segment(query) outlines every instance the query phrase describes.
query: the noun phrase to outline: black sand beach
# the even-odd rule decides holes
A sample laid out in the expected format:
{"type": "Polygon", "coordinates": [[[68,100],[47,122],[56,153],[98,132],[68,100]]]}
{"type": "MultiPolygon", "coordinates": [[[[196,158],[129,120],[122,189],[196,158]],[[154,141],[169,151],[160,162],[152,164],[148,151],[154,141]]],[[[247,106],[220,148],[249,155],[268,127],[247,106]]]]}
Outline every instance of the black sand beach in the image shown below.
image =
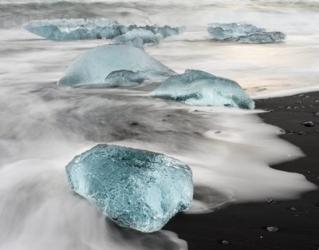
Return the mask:
{"type": "MultiPolygon", "coordinates": [[[[319,191],[305,193],[300,199],[285,201],[269,200],[259,203],[240,204],[232,205],[210,214],[194,215],[177,215],[165,228],[178,233],[179,237],[186,240],[190,250],[214,250],[218,249],[269,250],[277,249],[284,250],[315,250],[319,249],[319,191]]],[[[318,155],[319,123],[319,92],[315,92],[280,98],[257,100],[257,108],[271,111],[260,115],[265,122],[278,126],[285,130],[284,139],[301,148],[306,156],[294,161],[272,166],[279,170],[301,173],[310,181],[319,186],[319,159],[318,155]]]]}

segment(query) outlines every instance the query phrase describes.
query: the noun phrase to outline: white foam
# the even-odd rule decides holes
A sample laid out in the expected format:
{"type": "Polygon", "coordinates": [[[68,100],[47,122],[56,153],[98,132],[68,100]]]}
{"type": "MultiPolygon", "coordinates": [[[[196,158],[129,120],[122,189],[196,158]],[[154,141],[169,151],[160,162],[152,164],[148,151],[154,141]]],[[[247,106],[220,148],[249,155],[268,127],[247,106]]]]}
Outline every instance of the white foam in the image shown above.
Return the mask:
{"type": "Polygon", "coordinates": [[[187,249],[187,244],[173,233],[165,231],[152,235],[144,235],[132,232],[121,232],[89,203],[71,193],[68,187],[64,170],[65,160],[59,160],[45,161],[43,160],[32,159],[16,162],[0,169],[0,217],[1,221],[0,228],[0,250],[24,250],[28,249],[39,250],[47,249],[72,250],[85,250],[90,249],[95,250],[114,249],[118,250],[127,249],[148,249],[152,246],[156,246],[156,249],[187,249]]]}
{"type": "MultiPolygon", "coordinates": [[[[207,212],[215,209],[230,202],[265,201],[269,199],[287,199],[296,198],[303,192],[317,188],[305,179],[303,175],[276,170],[270,167],[270,164],[275,164],[286,161],[290,161],[302,156],[302,152],[296,147],[277,137],[281,133],[279,128],[266,124],[254,114],[248,112],[223,110],[215,111],[205,109],[203,114],[205,120],[197,118],[197,122],[202,125],[210,126],[211,130],[202,133],[202,139],[195,136],[190,140],[187,135],[180,134],[164,142],[157,143],[155,137],[152,143],[133,141],[118,142],[121,144],[160,152],[170,155],[187,163],[192,169],[194,177],[195,190],[199,198],[191,212],[207,212]],[[183,145],[182,149],[178,149],[178,144],[174,145],[174,139],[179,139],[183,145]],[[202,190],[201,187],[206,187],[207,189],[202,190]]],[[[194,131],[196,127],[190,127],[194,131]]]]}

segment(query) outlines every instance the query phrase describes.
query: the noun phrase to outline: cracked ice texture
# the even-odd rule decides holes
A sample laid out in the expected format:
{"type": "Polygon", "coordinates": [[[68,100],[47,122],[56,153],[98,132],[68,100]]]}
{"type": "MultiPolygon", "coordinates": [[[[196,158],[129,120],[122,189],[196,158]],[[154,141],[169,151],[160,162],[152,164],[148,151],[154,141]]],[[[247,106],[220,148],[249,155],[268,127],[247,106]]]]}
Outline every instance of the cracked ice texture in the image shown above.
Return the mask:
{"type": "MultiPolygon", "coordinates": [[[[76,85],[87,86],[101,85],[107,87],[115,86],[113,80],[109,80],[116,74],[118,78],[121,75],[125,75],[125,72],[131,76],[134,74],[140,74],[146,80],[158,82],[174,74],[173,71],[149,55],[144,50],[128,45],[105,45],[89,50],[77,58],[68,68],[63,78],[59,80],[58,85],[63,85],[72,86],[76,85]]],[[[123,82],[123,86],[127,86],[127,82],[123,82]]],[[[131,85],[136,85],[139,81],[135,82],[131,85]]],[[[116,85],[121,86],[120,81],[116,85]]]]}
{"type": "Polygon", "coordinates": [[[67,40],[99,39],[103,38],[107,39],[111,39],[122,34],[121,29],[121,25],[114,21],[107,19],[102,18],[100,19],[62,19],[42,20],[38,20],[32,21],[24,25],[24,29],[50,40],[60,41],[67,40]]]}
{"type": "Polygon", "coordinates": [[[186,70],[183,74],[172,76],[165,81],[150,94],[153,96],[182,102],[189,105],[208,106],[220,106],[233,107],[247,109],[254,109],[254,102],[244,91],[239,84],[234,81],[216,76],[206,72],[197,70],[186,70]]]}
{"type": "Polygon", "coordinates": [[[159,153],[113,145],[100,144],[76,157],[67,165],[66,170],[71,189],[75,192],[97,206],[103,213],[119,225],[144,232],[152,232],[160,230],[176,213],[186,210],[190,207],[193,195],[193,190],[192,173],[189,167],[180,161],[159,153]]]}
{"type": "Polygon", "coordinates": [[[247,43],[259,44],[274,43],[282,42],[285,38],[285,34],[277,31],[271,32],[266,31],[264,28],[260,28],[250,24],[226,23],[213,23],[209,25],[207,29],[209,33],[211,38],[216,41],[230,42],[247,43]]]}

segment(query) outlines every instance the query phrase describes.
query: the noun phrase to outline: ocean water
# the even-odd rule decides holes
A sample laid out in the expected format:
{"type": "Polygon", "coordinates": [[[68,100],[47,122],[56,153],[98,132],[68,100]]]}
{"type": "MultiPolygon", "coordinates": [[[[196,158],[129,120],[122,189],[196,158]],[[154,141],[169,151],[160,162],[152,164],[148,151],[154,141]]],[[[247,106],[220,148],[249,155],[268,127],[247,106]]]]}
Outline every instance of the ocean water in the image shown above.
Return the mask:
{"type": "Polygon", "coordinates": [[[64,166],[77,154],[99,143],[111,143],[146,149],[168,154],[189,164],[194,174],[195,196],[193,206],[189,213],[208,213],[234,202],[264,201],[268,199],[289,199],[316,188],[301,175],[271,169],[269,165],[295,159],[304,156],[301,150],[278,137],[282,133],[281,129],[264,123],[257,115],[260,110],[250,111],[222,108],[201,108],[189,106],[150,97],[147,89],[85,89],[60,88],[55,85],[71,61],[86,50],[110,42],[102,40],[57,42],[45,40],[21,29],[21,25],[29,20],[51,18],[92,18],[105,17],[124,23],[171,25],[186,27],[183,34],[163,40],[159,45],[145,47],[147,52],[177,72],[182,72],[186,69],[198,69],[235,80],[254,98],[281,96],[319,89],[319,1],[238,1],[234,0],[176,1],[99,1],[6,1],[0,0],[0,186],[0,250],[39,250],[162,249],[187,249],[187,244],[173,232],[161,231],[155,234],[142,234],[118,228],[106,219],[91,205],[73,194],[68,188],[64,166]],[[287,41],[281,44],[253,45],[216,43],[209,40],[206,25],[211,22],[247,22],[272,30],[278,30],[287,34],[287,41]]]}

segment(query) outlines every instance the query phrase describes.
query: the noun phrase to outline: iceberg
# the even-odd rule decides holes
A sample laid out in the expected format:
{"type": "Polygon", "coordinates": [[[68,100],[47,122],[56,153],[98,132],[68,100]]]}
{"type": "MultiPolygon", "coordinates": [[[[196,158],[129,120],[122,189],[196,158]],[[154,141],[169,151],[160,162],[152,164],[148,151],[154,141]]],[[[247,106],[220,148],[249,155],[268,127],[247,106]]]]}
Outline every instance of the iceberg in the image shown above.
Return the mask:
{"type": "Polygon", "coordinates": [[[160,230],[175,214],[190,208],[193,196],[193,190],[192,173],[189,167],[180,161],[158,153],[137,149],[114,145],[100,144],[76,157],[66,166],[66,170],[70,186],[73,191],[88,200],[107,216],[120,226],[129,228],[144,232],[152,232],[160,230]]]}
{"type": "Polygon", "coordinates": [[[142,49],[128,45],[105,45],[90,50],[78,57],[68,68],[63,78],[59,80],[58,85],[71,86],[93,86],[102,85],[108,87],[114,86],[114,81],[116,86],[120,86],[121,84],[120,80],[123,76],[125,79],[122,86],[128,86],[127,81],[138,83],[144,82],[137,79],[141,77],[152,82],[158,82],[162,81],[175,73],[170,69],[155,59],[150,56],[142,49]]]}
{"type": "Polygon", "coordinates": [[[226,23],[213,23],[209,24],[208,31],[212,39],[216,41],[220,41],[231,42],[260,44],[271,43],[276,43],[284,41],[285,37],[284,33],[276,31],[272,32],[267,32],[264,28],[260,28],[250,24],[226,23]]]}
{"type": "Polygon", "coordinates": [[[151,96],[179,101],[189,105],[208,106],[218,106],[233,107],[247,109],[254,109],[254,102],[244,91],[239,84],[234,81],[216,76],[206,72],[197,70],[186,70],[183,74],[172,76],[166,80],[158,87],[152,91],[151,96]]]}
{"type": "Polygon", "coordinates": [[[50,40],[60,41],[69,40],[99,39],[112,39],[119,36],[125,36],[119,39],[120,42],[129,41],[133,38],[139,37],[146,43],[156,43],[161,39],[181,33],[181,29],[177,27],[163,26],[161,27],[156,25],[152,26],[144,26],[130,25],[126,26],[118,23],[118,22],[103,18],[97,18],[95,19],[63,19],[41,20],[35,20],[28,23],[23,26],[28,31],[50,40]]]}

